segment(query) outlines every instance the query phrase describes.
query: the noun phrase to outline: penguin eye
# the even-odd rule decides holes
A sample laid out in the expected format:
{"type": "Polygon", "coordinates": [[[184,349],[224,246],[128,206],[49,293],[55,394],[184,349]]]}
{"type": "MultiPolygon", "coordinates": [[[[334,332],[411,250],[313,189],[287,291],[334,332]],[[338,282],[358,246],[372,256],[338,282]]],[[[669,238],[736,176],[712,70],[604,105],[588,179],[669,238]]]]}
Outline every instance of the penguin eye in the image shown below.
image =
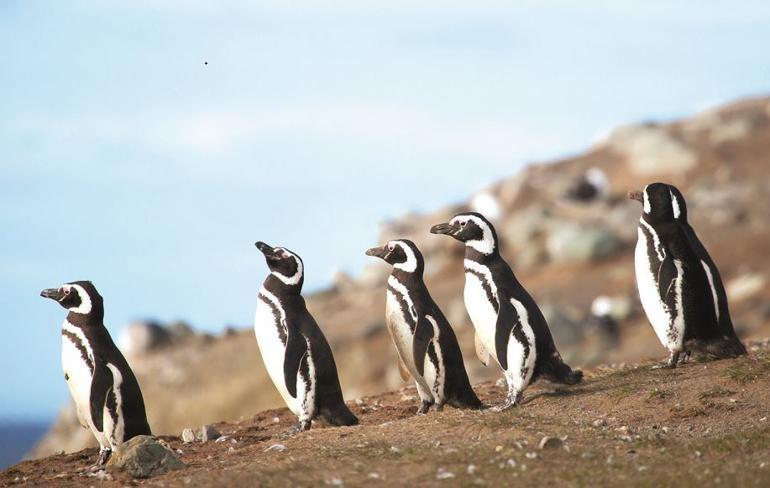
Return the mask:
{"type": "Polygon", "coordinates": [[[70,289],[64,289],[64,293],[65,295],[69,295],[70,293],[70,289]]]}
{"type": "Polygon", "coordinates": [[[463,221],[460,223],[461,227],[465,227],[467,222],[468,221],[463,221]]]}
{"type": "Polygon", "coordinates": [[[388,248],[389,251],[393,251],[394,249],[394,248],[393,244],[388,244],[387,248],[388,248]]]}

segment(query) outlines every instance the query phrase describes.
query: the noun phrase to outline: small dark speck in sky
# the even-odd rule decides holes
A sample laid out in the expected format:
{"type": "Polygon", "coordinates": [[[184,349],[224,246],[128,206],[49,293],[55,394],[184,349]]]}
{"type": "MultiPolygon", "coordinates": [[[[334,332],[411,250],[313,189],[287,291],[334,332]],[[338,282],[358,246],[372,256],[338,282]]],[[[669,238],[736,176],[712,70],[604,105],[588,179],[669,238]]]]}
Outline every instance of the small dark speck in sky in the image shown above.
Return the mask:
{"type": "Polygon", "coordinates": [[[204,65],[208,65],[208,62],[206,61],[204,61],[204,65]]]}

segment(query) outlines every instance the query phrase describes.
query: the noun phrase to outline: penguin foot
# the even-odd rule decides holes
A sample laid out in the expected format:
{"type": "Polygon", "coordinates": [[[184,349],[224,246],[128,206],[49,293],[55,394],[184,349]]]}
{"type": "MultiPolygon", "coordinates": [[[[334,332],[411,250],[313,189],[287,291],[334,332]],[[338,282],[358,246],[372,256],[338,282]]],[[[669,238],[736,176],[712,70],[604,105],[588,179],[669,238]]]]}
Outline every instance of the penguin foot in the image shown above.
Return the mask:
{"type": "Polygon", "coordinates": [[[435,408],[437,412],[443,411],[444,405],[443,403],[437,403],[435,408]]]}
{"type": "Polygon", "coordinates": [[[111,449],[101,449],[98,458],[96,462],[92,467],[92,471],[98,470],[102,468],[107,462],[111,456],[112,452],[111,449]]]}
{"type": "Polygon", "coordinates": [[[511,401],[507,400],[506,401],[500,404],[492,406],[490,410],[494,412],[501,412],[510,409],[510,408],[515,406],[515,403],[511,401]]]}
{"type": "Polygon", "coordinates": [[[284,433],[279,437],[282,439],[286,439],[295,435],[301,432],[309,430],[311,426],[311,420],[303,420],[305,421],[300,421],[293,427],[284,433]]]}
{"type": "Polygon", "coordinates": [[[433,405],[433,402],[423,400],[420,407],[418,409],[416,413],[419,414],[426,414],[429,410],[432,405],[433,405]]]}
{"type": "Polygon", "coordinates": [[[665,363],[653,366],[652,368],[653,370],[662,369],[675,369],[680,361],[680,352],[675,352],[677,353],[672,353],[668,361],[665,363]]]}

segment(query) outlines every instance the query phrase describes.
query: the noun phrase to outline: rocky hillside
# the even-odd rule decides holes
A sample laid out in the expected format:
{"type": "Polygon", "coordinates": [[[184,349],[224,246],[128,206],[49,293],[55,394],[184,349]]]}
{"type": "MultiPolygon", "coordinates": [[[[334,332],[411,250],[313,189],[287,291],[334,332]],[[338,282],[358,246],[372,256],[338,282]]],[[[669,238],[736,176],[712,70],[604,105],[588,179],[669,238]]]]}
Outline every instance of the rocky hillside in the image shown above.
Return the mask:
{"type": "MultiPolygon", "coordinates": [[[[473,332],[462,301],[462,247],[450,238],[428,234],[428,228],[461,210],[474,209],[494,218],[507,260],[544,310],[564,357],[575,365],[587,367],[602,363],[624,363],[666,356],[640,310],[634,281],[633,252],[640,206],[626,198],[626,192],[657,180],[676,184],[687,196],[690,220],[721,269],[727,287],[734,321],[742,338],[770,336],[770,260],[767,253],[770,248],[770,98],[745,100],[678,121],[622,126],[582,154],[559,161],[532,165],[463,202],[423,215],[406,215],[383,224],[379,243],[398,236],[413,239],[426,255],[426,282],[458,334],[472,382],[498,378],[496,368],[484,368],[473,354],[473,332]],[[601,296],[594,309],[611,318],[615,328],[591,319],[592,303],[601,296]]],[[[185,329],[140,325],[129,338],[130,360],[143,389],[154,432],[178,436],[182,428],[220,421],[236,422],[282,404],[262,366],[251,330],[230,331],[219,337],[202,336],[185,329]]],[[[339,275],[330,289],[308,297],[309,308],[325,331],[335,353],[346,398],[353,399],[401,388],[395,355],[384,327],[384,282],[390,270],[383,264],[374,262],[357,277],[339,275]]],[[[32,453],[36,458],[60,451],[73,452],[92,444],[90,433],[78,427],[72,406],[65,408],[49,434],[32,453]]],[[[521,409],[509,416],[544,415],[537,407],[521,409]]],[[[567,402],[557,394],[550,401],[567,402]]],[[[535,467],[538,462],[515,461],[535,467]]],[[[412,407],[402,404],[403,416],[412,407]]]]}
{"type": "MultiPolygon", "coordinates": [[[[240,420],[216,423],[213,427],[223,435],[215,440],[185,442],[176,435],[161,438],[184,464],[180,469],[148,479],[132,479],[126,472],[114,469],[93,473],[87,470],[98,452],[93,448],[70,454],[53,455],[45,459],[24,462],[0,472],[0,485],[82,486],[100,481],[99,486],[125,486],[136,484],[155,486],[370,486],[473,486],[766,486],[770,467],[770,342],[751,343],[748,357],[702,364],[692,362],[674,370],[651,370],[651,363],[589,370],[583,383],[573,387],[553,387],[541,384],[528,388],[522,405],[504,412],[458,410],[450,407],[427,415],[415,415],[416,392],[413,387],[349,402],[362,423],[357,427],[327,428],[317,423],[311,430],[286,439],[281,436],[296,420],[286,409],[264,411],[240,420]]],[[[475,385],[480,397],[487,403],[498,402],[504,394],[504,388],[488,382],[475,385]]]]}

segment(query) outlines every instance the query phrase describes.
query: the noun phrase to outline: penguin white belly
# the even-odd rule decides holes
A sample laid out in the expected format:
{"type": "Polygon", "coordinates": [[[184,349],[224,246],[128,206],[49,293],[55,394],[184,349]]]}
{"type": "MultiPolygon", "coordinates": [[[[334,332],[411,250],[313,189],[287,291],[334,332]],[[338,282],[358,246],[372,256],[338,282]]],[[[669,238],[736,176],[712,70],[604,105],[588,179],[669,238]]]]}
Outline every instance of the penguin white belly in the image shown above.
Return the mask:
{"type": "Polygon", "coordinates": [[[284,368],[285,346],[281,339],[279,330],[284,330],[284,326],[274,314],[272,307],[259,298],[256,309],[254,323],[255,334],[259,349],[266,369],[277,390],[284,400],[287,406],[295,415],[299,415],[301,400],[297,399],[303,397],[304,389],[298,391],[298,398],[293,398],[286,388],[284,376],[284,368]]]}
{"type": "Polygon", "coordinates": [[[657,277],[653,270],[657,270],[661,262],[648,255],[648,240],[640,226],[638,230],[638,240],[635,250],[635,264],[637,283],[641,302],[648,319],[661,343],[670,351],[677,350],[681,345],[681,336],[677,345],[677,335],[682,336],[684,334],[671,334],[672,321],[668,308],[662,300],[660,296],[657,277]]]}
{"type": "Polygon", "coordinates": [[[466,273],[464,292],[464,300],[468,314],[479,338],[489,353],[498,362],[495,345],[495,338],[497,315],[494,305],[490,302],[479,278],[474,273],[466,273]]]}
{"type": "Polygon", "coordinates": [[[92,379],[90,368],[83,358],[79,349],[67,336],[62,336],[62,365],[68,387],[75,404],[80,424],[84,427],[93,429],[90,410],[90,391],[92,379]]]}
{"type": "Polygon", "coordinates": [[[403,314],[398,298],[392,290],[388,289],[386,301],[386,323],[392,339],[401,359],[411,375],[425,390],[430,391],[429,384],[423,376],[419,375],[416,368],[413,353],[413,335],[409,326],[403,314]]]}

